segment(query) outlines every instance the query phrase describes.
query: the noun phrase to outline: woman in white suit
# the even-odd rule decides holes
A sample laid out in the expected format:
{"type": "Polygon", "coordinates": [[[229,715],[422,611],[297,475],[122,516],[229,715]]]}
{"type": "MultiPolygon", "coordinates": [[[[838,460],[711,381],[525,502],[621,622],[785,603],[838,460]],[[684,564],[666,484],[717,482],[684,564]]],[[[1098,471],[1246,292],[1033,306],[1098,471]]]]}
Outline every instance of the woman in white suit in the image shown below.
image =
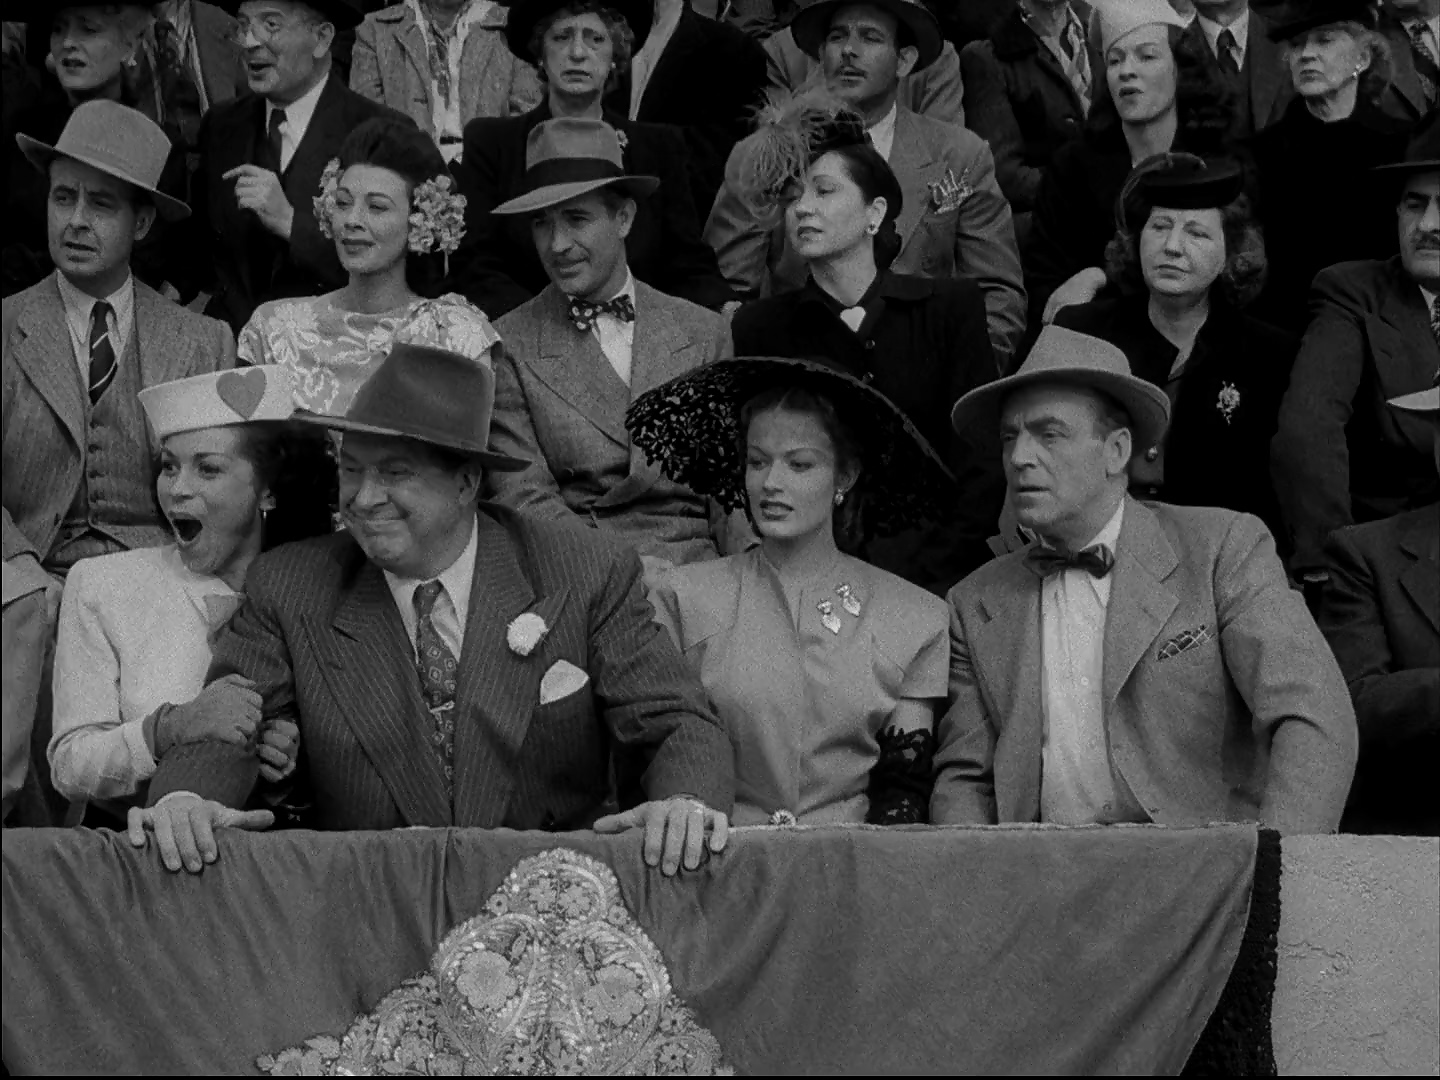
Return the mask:
{"type": "MultiPolygon", "coordinates": [[[[157,385],[139,394],[160,448],[155,493],[174,540],[167,545],[82,560],[71,570],[62,601],[54,667],[54,734],[47,750],[56,789],[67,798],[91,802],[92,820],[123,819],[126,806],[141,799],[158,760],[172,745],[214,739],[244,744],[256,740],[261,701],[246,680],[230,675],[206,686],[213,636],[239,605],[250,562],[267,546],[329,531],[333,469],[321,438],[286,422],[293,411],[293,377],[285,367],[269,366],[208,374],[157,385]]],[[[291,767],[292,730],[261,732],[257,748],[266,777],[276,781],[291,767]]]]}

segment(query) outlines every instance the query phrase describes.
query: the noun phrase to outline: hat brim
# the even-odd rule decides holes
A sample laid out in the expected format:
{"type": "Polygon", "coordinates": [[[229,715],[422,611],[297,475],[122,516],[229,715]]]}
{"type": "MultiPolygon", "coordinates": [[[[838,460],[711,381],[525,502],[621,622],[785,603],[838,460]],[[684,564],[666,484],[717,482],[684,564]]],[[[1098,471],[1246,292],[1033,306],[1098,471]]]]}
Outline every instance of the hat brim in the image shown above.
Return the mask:
{"type": "Polygon", "coordinates": [[[963,435],[975,424],[989,423],[998,426],[1000,407],[1005,397],[1023,387],[1040,384],[1060,384],[1096,390],[1113,399],[1125,408],[1131,419],[1134,448],[1137,455],[1160,444],[1169,423],[1170,402],[1162,389],[1134,376],[1081,368],[1069,369],[1061,368],[1015,374],[983,385],[967,393],[953,407],[951,417],[952,427],[963,435]]]}
{"type": "MultiPolygon", "coordinates": [[[[516,0],[508,9],[505,37],[507,45],[513,56],[529,64],[536,64],[536,59],[530,51],[530,43],[537,25],[567,4],[571,0],[536,0],[532,3],[516,0]]],[[[632,55],[640,49],[647,37],[653,23],[653,8],[649,0],[602,0],[602,6],[610,9],[622,16],[634,35],[632,55]]]]}
{"type": "Polygon", "coordinates": [[[490,213],[501,215],[514,215],[530,213],[553,206],[602,188],[611,187],[632,198],[638,199],[648,197],[658,188],[660,181],[656,176],[633,175],[573,182],[542,187],[516,197],[494,208],[490,213]]]}
{"type": "Polygon", "coordinates": [[[1440,414],[1440,388],[1434,387],[1391,399],[1387,402],[1391,407],[1408,412],[1433,415],[1440,414]]]}
{"type": "Polygon", "coordinates": [[[1418,173],[1435,172],[1440,172],[1440,159],[1433,158],[1398,162],[1373,167],[1372,172],[1379,174],[1384,178],[1397,178],[1418,173]]]}
{"type": "Polygon", "coordinates": [[[185,203],[137,181],[116,171],[107,164],[84,155],[62,151],[22,133],[17,133],[15,137],[18,146],[24,156],[38,171],[45,173],[54,157],[64,157],[90,167],[124,182],[147,194],[153,200],[158,216],[167,221],[179,221],[189,217],[191,213],[190,207],[185,203]]]}
{"type": "Polygon", "coordinates": [[[345,418],[316,413],[309,410],[297,409],[290,419],[306,424],[342,432],[350,432],[414,440],[470,456],[486,468],[498,471],[515,472],[527,470],[532,463],[524,459],[497,453],[464,440],[459,440],[443,433],[418,430],[406,431],[352,421],[345,418]]]}
{"type": "MultiPolygon", "coordinates": [[[[355,6],[335,0],[297,0],[318,13],[338,30],[352,29],[359,26],[364,20],[364,13],[355,6]]],[[[245,0],[212,0],[215,4],[232,17],[238,15],[239,8],[245,0]]]]}
{"type": "MultiPolygon", "coordinates": [[[[938,22],[929,11],[917,3],[900,0],[864,0],[869,4],[885,10],[906,26],[915,40],[919,56],[911,74],[929,66],[940,56],[945,43],[938,22]]],[[[855,0],[820,0],[804,8],[795,15],[790,25],[795,44],[809,56],[818,59],[835,11],[852,4],[855,0]]]]}
{"type": "MultiPolygon", "coordinates": [[[[1356,12],[1337,11],[1333,8],[1317,11],[1299,12],[1284,20],[1271,22],[1265,34],[1273,43],[1283,43],[1298,35],[1322,26],[1343,22],[1359,22],[1368,28],[1373,28],[1374,22],[1373,17],[1365,17],[1363,8],[1356,12]]],[[[1293,6],[1287,10],[1294,11],[1293,6]]]]}
{"type": "Polygon", "coordinates": [[[669,478],[733,511],[746,505],[740,423],[741,407],[758,394],[779,386],[801,384],[827,395],[854,424],[854,435],[862,441],[860,489],[864,500],[863,529],[868,537],[889,535],[952,515],[960,497],[954,478],[927,441],[897,406],[870,385],[824,362],[796,358],[744,357],[714,361],[642,394],[627,408],[626,426],[633,443],[669,478]]]}

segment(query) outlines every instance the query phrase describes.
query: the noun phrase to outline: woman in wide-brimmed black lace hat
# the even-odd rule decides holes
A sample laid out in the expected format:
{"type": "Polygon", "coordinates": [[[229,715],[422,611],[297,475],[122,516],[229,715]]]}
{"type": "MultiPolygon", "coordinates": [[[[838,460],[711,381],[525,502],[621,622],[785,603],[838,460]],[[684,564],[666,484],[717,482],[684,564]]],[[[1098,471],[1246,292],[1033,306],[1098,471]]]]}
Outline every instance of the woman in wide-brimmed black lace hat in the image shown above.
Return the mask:
{"type": "Polygon", "coordinates": [[[948,609],[941,599],[844,551],[855,544],[921,523],[958,496],[951,476],[918,431],[884,395],[830,361],[749,357],[710,364],[644,394],[631,405],[626,422],[633,442],[670,477],[730,508],[744,507],[761,541],[742,555],[671,569],[652,584],[655,610],[708,691],[736,748],[736,824],[905,823],[926,820],[932,765],[934,719],[948,689],[948,609]]]}

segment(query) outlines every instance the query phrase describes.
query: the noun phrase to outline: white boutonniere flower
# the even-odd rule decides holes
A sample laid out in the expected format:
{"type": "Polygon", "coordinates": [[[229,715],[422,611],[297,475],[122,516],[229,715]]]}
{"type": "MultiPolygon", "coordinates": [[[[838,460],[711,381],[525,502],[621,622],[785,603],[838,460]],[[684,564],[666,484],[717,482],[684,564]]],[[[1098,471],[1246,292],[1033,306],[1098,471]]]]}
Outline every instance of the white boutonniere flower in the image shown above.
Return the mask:
{"type": "Polygon", "coordinates": [[[1233,413],[1240,403],[1242,397],[1234,384],[1226,382],[1222,384],[1218,397],[1216,406],[1227,424],[1231,423],[1233,413]]]}
{"type": "Polygon", "coordinates": [[[548,633],[550,629],[542,617],[532,612],[526,612],[516,617],[507,627],[506,639],[508,647],[518,656],[525,657],[531,655],[548,633]]]}

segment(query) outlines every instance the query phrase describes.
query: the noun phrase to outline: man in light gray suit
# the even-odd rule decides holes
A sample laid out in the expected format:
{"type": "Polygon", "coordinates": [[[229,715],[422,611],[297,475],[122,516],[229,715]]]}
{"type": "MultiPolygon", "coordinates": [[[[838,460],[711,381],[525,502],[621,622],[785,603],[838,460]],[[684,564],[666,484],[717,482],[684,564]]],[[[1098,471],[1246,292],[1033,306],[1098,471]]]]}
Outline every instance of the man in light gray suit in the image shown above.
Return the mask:
{"type": "Polygon", "coordinates": [[[655,177],[624,175],[617,133],[604,121],[563,118],[539,123],[528,135],[524,192],[494,210],[498,214],[530,215],[537,251],[551,283],[537,296],[496,322],[506,348],[495,364],[496,398],[491,440],[495,451],[535,463],[521,473],[487,473],[488,496],[507,507],[551,518],[576,518],[637,548],[645,559],[680,564],[716,557],[725,527],[704,499],[667,479],[630,444],[624,415],[632,398],[697,366],[731,353],[730,336],[723,316],[635,281],[626,264],[625,238],[635,217],[636,202],[659,186],[655,177]]]}

